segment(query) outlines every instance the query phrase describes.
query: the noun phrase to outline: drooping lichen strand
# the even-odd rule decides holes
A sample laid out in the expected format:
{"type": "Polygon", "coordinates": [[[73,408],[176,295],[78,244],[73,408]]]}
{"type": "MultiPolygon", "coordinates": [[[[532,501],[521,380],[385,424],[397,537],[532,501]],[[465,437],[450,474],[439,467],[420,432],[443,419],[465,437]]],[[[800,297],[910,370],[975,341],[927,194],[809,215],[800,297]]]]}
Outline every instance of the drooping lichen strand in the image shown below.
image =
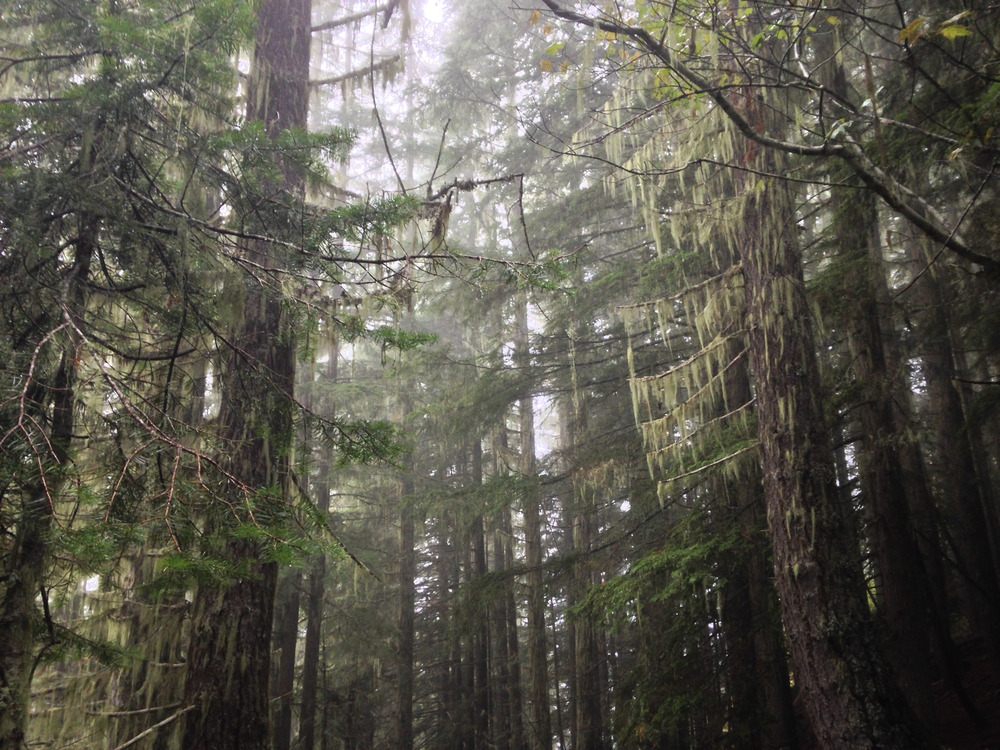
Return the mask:
{"type": "Polygon", "coordinates": [[[722,396],[721,390],[724,386],[723,376],[734,361],[731,356],[727,345],[738,339],[738,335],[718,335],[705,346],[699,349],[694,356],[666,371],[650,376],[632,378],[632,392],[634,398],[638,398],[645,412],[658,415],[675,411],[692,401],[697,402],[699,407],[714,407],[720,402],[715,399],[722,396]],[[708,403],[701,404],[704,399],[708,403]]]}

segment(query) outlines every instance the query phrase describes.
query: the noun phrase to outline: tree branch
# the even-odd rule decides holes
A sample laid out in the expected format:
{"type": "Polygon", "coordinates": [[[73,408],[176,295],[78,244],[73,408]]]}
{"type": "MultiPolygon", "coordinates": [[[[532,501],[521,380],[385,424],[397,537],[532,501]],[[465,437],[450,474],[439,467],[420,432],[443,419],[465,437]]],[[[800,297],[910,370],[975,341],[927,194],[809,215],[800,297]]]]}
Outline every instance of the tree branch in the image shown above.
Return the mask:
{"type": "Polygon", "coordinates": [[[359,69],[337,76],[321,79],[311,80],[308,86],[315,87],[338,84],[346,81],[371,75],[378,71],[389,67],[400,60],[400,54],[395,54],[376,63],[375,62],[363,68],[359,69]]]}
{"type": "Polygon", "coordinates": [[[336,28],[347,25],[384,11],[387,13],[386,20],[383,24],[383,29],[387,24],[390,13],[399,6],[401,0],[392,0],[377,7],[356,13],[314,26],[310,29],[312,33],[336,28]]]}
{"type": "Polygon", "coordinates": [[[745,137],[767,148],[794,155],[813,157],[835,157],[844,161],[866,186],[927,235],[966,260],[981,265],[990,275],[1000,277],[1000,262],[972,250],[959,233],[957,226],[950,228],[940,213],[924,199],[873,163],[858,142],[846,134],[838,135],[838,140],[825,142],[820,145],[809,145],[777,139],[756,130],[724,93],[724,89],[685,65],[670,48],[656,39],[643,28],[603,19],[591,18],[562,7],[554,0],[541,0],[554,16],[581,25],[627,37],[697,89],[711,98],[745,137]]]}

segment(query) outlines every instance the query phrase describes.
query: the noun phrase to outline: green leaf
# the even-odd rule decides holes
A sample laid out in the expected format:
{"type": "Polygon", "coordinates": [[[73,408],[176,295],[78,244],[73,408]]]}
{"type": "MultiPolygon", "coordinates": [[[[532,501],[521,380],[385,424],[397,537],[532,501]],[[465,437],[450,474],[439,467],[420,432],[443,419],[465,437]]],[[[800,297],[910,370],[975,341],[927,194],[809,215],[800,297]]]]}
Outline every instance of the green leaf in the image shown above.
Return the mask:
{"type": "Polygon", "coordinates": [[[940,29],[939,33],[950,41],[960,37],[972,36],[973,32],[966,27],[961,25],[956,24],[940,29]]]}

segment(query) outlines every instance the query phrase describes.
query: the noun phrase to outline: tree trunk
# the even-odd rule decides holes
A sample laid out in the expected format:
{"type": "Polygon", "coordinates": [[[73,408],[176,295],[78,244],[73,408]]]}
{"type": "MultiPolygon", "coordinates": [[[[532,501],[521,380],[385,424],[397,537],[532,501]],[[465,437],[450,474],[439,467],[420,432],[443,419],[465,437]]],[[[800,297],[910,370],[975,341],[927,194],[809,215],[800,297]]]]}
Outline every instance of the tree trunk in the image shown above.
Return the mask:
{"type": "Polygon", "coordinates": [[[975,460],[967,431],[964,406],[955,382],[956,373],[955,358],[949,335],[950,322],[945,309],[950,303],[933,266],[924,273],[926,261],[916,243],[910,246],[910,259],[916,273],[923,273],[911,291],[919,308],[916,317],[920,330],[922,372],[927,383],[926,414],[936,466],[931,466],[942,501],[942,510],[959,570],[959,589],[962,593],[964,613],[977,635],[986,640],[995,673],[1000,674],[1000,581],[996,575],[975,460]]]}
{"type": "Polygon", "coordinates": [[[398,661],[398,678],[396,702],[396,747],[400,750],[413,750],[414,642],[415,572],[416,565],[414,543],[415,527],[414,514],[411,504],[412,480],[406,476],[400,487],[399,576],[398,627],[396,653],[398,661]]]}
{"type": "Polygon", "coordinates": [[[299,606],[302,575],[300,570],[287,571],[279,583],[277,598],[278,605],[274,622],[273,647],[272,653],[278,653],[278,659],[274,673],[272,707],[274,719],[274,738],[273,746],[275,750],[290,750],[293,730],[292,717],[296,655],[298,640],[299,606]]]}
{"type": "MultiPolygon", "coordinates": [[[[270,712],[268,688],[273,607],[277,575],[276,565],[272,563],[256,563],[251,566],[249,574],[223,591],[204,587],[199,589],[193,605],[190,642],[187,658],[187,679],[185,687],[185,707],[192,707],[186,717],[183,746],[186,750],[271,750],[269,718],[270,712]]],[[[258,545],[244,541],[230,541],[224,549],[230,559],[244,560],[261,553],[258,545]]]]}
{"type": "Polygon", "coordinates": [[[745,562],[747,574],[748,596],[752,620],[755,667],[755,684],[759,692],[755,700],[760,712],[757,730],[759,745],[763,750],[784,750],[799,747],[793,705],[786,648],[778,602],[772,582],[768,546],[764,541],[764,503],[759,487],[755,493],[759,498],[747,515],[748,532],[754,543],[745,562]]]}
{"type": "MultiPolygon", "coordinates": [[[[774,558],[775,577],[799,693],[821,746],[828,750],[871,747],[904,749],[933,746],[899,694],[877,642],[866,606],[857,550],[852,547],[844,508],[839,507],[831,448],[820,402],[820,383],[795,232],[794,213],[786,185],[779,183],[745,195],[744,229],[739,248],[746,288],[750,360],[756,381],[764,491],[774,558]]],[[[781,174],[781,165],[750,143],[745,162],[771,174],[781,174]]],[[[747,101],[745,114],[764,128],[760,105],[747,101]]]]}
{"type": "MultiPolygon", "coordinates": [[[[303,656],[302,681],[302,693],[298,745],[299,750],[313,750],[315,742],[321,642],[326,569],[326,555],[322,552],[311,558],[309,570],[309,584],[306,607],[306,631],[303,656]]],[[[316,485],[314,501],[322,518],[327,519],[330,506],[330,473],[334,464],[333,450],[327,446],[320,454],[319,464],[320,478],[316,485]]],[[[325,382],[332,387],[337,382],[340,350],[336,326],[330,325],[331,336],[325,382]]],[[[321,404],[322,412],[333,418],[336,414],[336,403],[330,402],[321,404]]],[[[317,398],[309,397],[310,408],[318,408],[317,398]]],[[[334,302],[334,314],[337,308],[334,302]]]]}
{"type": "MultiPolygon", "coordinates": [[[[548,683],[548,668],[542,562],[541,509],[538,490],[534,485],[536,467],[533,398],[525,394],[520,400],[520,471],[526,486],[523,497],[528,625],[528,649],[530,726],[528,736],[530,750],[550,750],[552,737],[548,683]]],[[[515,305],[515,355],[518,367],[525,368],[531,363],[528,340],[527,299],[525,293],[518,293],[515,305]]]]}
{"type": "MultiPolygon", "coordinates": [[[[186,714],[183,743],[186,750],[270,749],[269,690],[271,630],[277,574],[275,563],[259,561],[265,556],[261,543],[239,538],[228,540],[219,551],[246,570],[225,588],[200,587],[194,600],[185,692],[186,714]]],[[[295,347],[282,296],[280,272],[258,271],[273,276],[267,284],[248,276],[244,293],[244,321],[232,338],[239,345],[229,350],[221,377],[222,405],[219,417],[220,435],[230,446],[226,467],[232,477],[223,493],[227,508],[240,515],[252,500],[257,515],[240,519],[255,524],[257,517],[284,513],[292,429],[295,347]]],[[[307,126],[311,0],[266,0],[260,5],[253,64],[248,89],[247,119],[264,123],[268,137],[276,140],[285,129],[307,126]]],[[[284,206],[286,226],[304,194],[304,177],[294,163],[282,162],[283,183],[263,186],[263,206],[284,206]]],[[[242,250],[247,261],[262,270],[282,267],[274,245],[255,241],[242,250]]],[[[233,520],[219,511],[212,531],[224,533],[233,520]]]]}
{"type": "Polygon", "coordinates": [[[896,672],[900,686],[914,711],[923,716],[931,716],[932,703],[929,649],[929,586],[914,532],[907,491],[908,485],[922,478],[905,475],[899,450],[907,439],[892,397],[894,376],[889,370],[878,306],[878,283],[884,284],[884,274],[878,254],[877,221],[873,196],[862,191],[848,195],[835,188],[834,203],[834,227],[840,255],[847,265],[844,289],[852,297],[847,306],[849,343],[855,380],[861,388],[857,412],[863,443],[857,458],[863,496],[873,515],[872,551],[878,574],[878,592],[887,656],[896,672]]]}
{"type": "MultiPolygon", "coordinates": [[[[485,750],[490,744],[490,695],[492,686],[489,677],[490,636],[486,609],[477,610],[475,627],[473,655],[474,661],[474,678],[475,746],[476,750],[485,750]]],[[[478,513],[473,520],[471,529],[474,565],[473,578],[481,580],[488,574],[484,517],[478,513]]],[[[483,481],[483,460],[481,440],[477,437],[472,441],[472,467],[474,487],[481,488],[483,481]]]]}
{"type": "MultiPolygon", "coordinates": [[[[298,747],[302,750],[313,750],[315,744],[320,660],[320,646],[323,618],[323,604],[325,588],[326,562],[326,555],[321,553],[314,556],[310,564],[308,580],[309,584],[306,607],[306,631],[303,655],[302,693],[298,747]]],[[[317,507],[325,515],[329,509],[329,489],[322,481],[317,489],[317,507]]]]}
{"type": "MultiPolygon", "coordinates": [[[[44,597],[45,570],[49,560],[49,536],[59,491],[67,477],[75,420],[77,362],[83,342],[75,329],[64,333],[65,344],[51,384],[37,384],[41,394],[37,410],[31,402],[25,404],[26,421],[32,424],[49,424],[45,436],[33,435],[32,440],[47,447],[47,452],[29,458],[39,466],[40,476],[20,491],[21,503],[15,528],[4,532],[12,534],[13,540],[4,555],[0,596],[0,750],[21,750],[24,746],[34,659],[36,628],[38,623],[37,598],[41,593],[44,597]]],[[[80,220],[73,263],[64,282],[64,315],[77,330],[85,330],[86,289],[97,241],[98,218],[85,214],[80,220]]]]}
{"type": "MultiPolygon", "coordinates": [[[[590,616],[584,615],[567,622],[570,670],[568,680],[570,687],[570,733],[574,750],[602,750],[604,725],[601,700],[600,659],[595,625],[590,616]]],[[[569,519],[570,549],[576,560],[567,596],[567,605],[571,607],[584,598],[594,583],[589,556],[595,534],[596,514],[592,489],[570,482],[571,491],[569,519]]],[[[564,452],[567,456],[586,428],[587,421],[581,394],[575,386],[570,401],[565,401],[561,410],[562,418],[561,443],[564,452]]],[[[582,336],[583,331],[578,327],[572,334],[578,338],[582,336]]],[[[567,464],[564,469],[572,474],[572,466],[567,464]]],[[[571,360],[568,365],[575,369],[575,362],[571,360]]]]}
{"type": "MultiPolygon", "coordinates": [[[[905,390],[896,387],[899,375],[891,370],[894,329],[892,322],[882,320],[891,310],[881,251],[875,196],[857,185],[845,188],[831,187],[832,230],[837,251],[833,262],[842,285],[854,382],[861,388],[856,408],[863,444],[857,461],[864,499],[873,516],[874,535],[872,549],[878,575],[878,591],[888,659],[897,672],[897,680],[916,714],[929,717],[932,713],[930,660],[927,656],[930,643],[930,588],[915,534],[911,499],[926,503],[923,476],[913,458],[914,449],[906,434],[905,415],[898,411],[905,402],[905,390]],[[910,443],[910,472],[904,471],[903,452],[910,443]]],[[[817,34],[817,55],[826,61],[820,72],[833,92],[847,101],[851,95],[843,65],[837,56],[835,26],[817,34]]],[[[842,19],[850,24],[850,14],[842,19]]]]}
{"type": "MultiPolygon", "coordinates": [[[[507,690],[511,729],[511,747],[515,750],[525,750],[528,746],[524,724],[524,702],[522,689],[521,663],[517,608],[513,587],[508,584],[503,595],[505,614],[505,630],[509,663],[509,679],[507,690]]],[[[504,529],[503,552],[507,569],[514,567],[513,528],[510,509],[504,511],[503,517],[504,529]]]]}
{"type": "MultiPolygon", "coordinates": [[[[511,659],[508,648],[507,587],[505,583],[492,605],[491,636],[494,670],[493,708],[492,713],[494,722],[493,741],[498,750],[511,750],[512,746],[513,697],[511,693],[511,659]]],[[[498,575],[506,569],[505,548],[502,523],[498,518],[493,534],[493,572],[498,575]]]]}

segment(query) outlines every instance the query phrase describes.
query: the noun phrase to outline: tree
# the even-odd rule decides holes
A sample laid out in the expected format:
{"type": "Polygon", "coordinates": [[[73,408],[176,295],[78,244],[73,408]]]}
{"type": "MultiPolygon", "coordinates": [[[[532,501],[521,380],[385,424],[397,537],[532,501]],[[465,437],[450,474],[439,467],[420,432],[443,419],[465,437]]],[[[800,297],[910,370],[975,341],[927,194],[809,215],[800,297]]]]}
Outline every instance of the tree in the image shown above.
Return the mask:
{"type": "Polygon", "coordinates": [[[119,502],[130,480],[141,481],[132,456],[80,451],[81,433],[120,447],[130,442],[133,430],[143,431],[152,454],[173,442],[155,408],[144,414],[138,400],[151,396],[158,405],[163,392],[150,394],[139,381],[164,375],[168,387],[182,337],[176,334],[179,309],[164,299],[185,300],[182,278],[188,268],[181,259],[187,239],[196,253],[212,236],[197,222],[162,225],[163,214],[151,214],[147,200],[149,175],[165,167],[161,194],[168,203],[175,169],[199,172],[205,167],[187,150],[193,134],[181,124],[184,116],[223,116],[227,99],[209,95],[229,68],[216,52],[239,46],[250,25],[246,10],[231,2],[209,2],[178,16],[173,8],[157,2],[140,11],[102,2],[70,11],[61,4],[5,4],[3,11],[7,55],[2,73],[9,96],[2,105],[5,134],[2,244],[4,337],[3,435],[3,583],[0,617],[8,634],[1,656],[0,747],[22,747],[32,666],[44,653],[87,644],[55,624],[48,606],[54,550],[75,550],[84,566],[126,542],[133,517],[119,502]],[[149,327],[141,332],[131,324],[133,314],[147,317],[149,327]],[[106,509],[95,513],[93,497],[102,497],[106,509]],[[169,123],[160,107],[172,108],[177,117],[169,123]]]}
{"type": "MultiPolygon", "coordinates": [[[[338,279],[352,255],[321,254],[371,225],[392,226],[413,216],[413,201],[390,201],[388,213],[372,205],[336,210],[303,210],[305,176],[322,182],[327,158],[336,158],[349,141],[345,131],[305,134],[309,23],[308,5],[296,5],[298,25],[290,25],[274,3],[262,8],[258,64],[254,69],[247,124],[234,117],[232,55],[248,41],[256,19],[249,5],[221,1],[197,4],[147,3],[141,7],[101,2],[70,12],[61,4],[4,7],[4,24],[10,29],[3,117],[12,138],[4,147],[3,238],[3,312],[11,328],[2,341],[11,366],[5,370],[3,408],[14,428],[3,432],[4,620],[14,635],[3,653],[3,745],[21,746],[32,664],[76,651],[121,666],[127,643],[148,645],[150,666],[175,645],[181,633],[145,641],[156,629],[141,613],[131,633],[103,607],[86,623],[63,624],[59,600],[82,599],[82,578],[102,572],[100,595],[121,593],[138,612],[154,612],[158,596],[179,597],[196,581],[201,584],[187,676],[188,703],[171,713],[155,669],[137,670],[148,704],[135,710],[159,717],[135,736],[165,738],[183,715],[198,742],[214,743],[209,732],[198,730],[217,679],[243,693],[215,717],[231,717],[256,700],[241,727],[213,726],[237,743],[241,731],[265,743],[271,588],[277,557],[288,556],[293,499],[287,485],[293,426],[301,415],[292,397],[296,330],[310,304],[294,279],[311,257],[311,269],[338,279]],[[289,88],[273,64],[274,48],[296,41],[301,82],[289,88]],[[249,650],[261,657],[244,660],[210,644],[231,626],[249,650]],[[115,565],[155,546],[156,571],[115,565]],[[239,599],[256,602],[246,620],[224,614],[239,599]],[[226,682],[226,670],[248,666],[246,679],[226,682]]],[[[60,704],[121,707],[121,671],[73,668],[81,677],[71,691],[56,682],[51,716],[59,717],[60,704]]],[[[323,422],[327,441],[362,459],[387,452],[387,430],[367,422],[359,427],[323,422]]],[[[103,727],[123,712],[87,710],[58,727],[60,736],[88,735],[87,724],[103,727]]]]}
{"type": "MultiPolygon", "coordinates": [[[[231,334],[234,344],[227,353],[221,387],[220,435],[230,457],[226,469],[241,480],[224,488],[221,499],[246,524],[257,513],[277,519],[284,511],[289,491],[288,463],[293,435],[293,396],[296,346],[281,292],[283,261],[270,238],[241,246],[240,263],[250,270],[242,294],[243,320],[231,334]]],[[[184,745],[191,748],[271,747],[269,698],[271,628],[278,565],[266,559],[265,547],[253,540],[236,537],[222,542],[226,557],[232,564],[247,566],[235,581],[220,591],[201,586],[195,599],[186,671],[185,705],[193,707],[185,718],[184,745]]],[[[247,122],[260,122],[270,141],[307,126],[311,23],[311,0],[272,0],[260,6],[247,103],[247,122]]],[[[287,236],[294,225],[290,221],[304,196],[305,176],[301,167],[289,158],[279,159],[274,180],[264,181],[254,214],[247,217],[249,225],[287,236]]],[[[228,522],[213,518],[214,534],[224,534],[228,522]]]]}
{"type": "MultiPolygon", "coordinates": [[[[777,583],[796,674],[813,726],[824,746],[856,746],[872,735],[888,746],[912,746],[923,738],[909,735],[912,723],[901,706],[891,680],[879,665],[880,648],[864,607],[857,554],[834,488],[829,444],[818,400],[819,384],[805,298],[792,204],[787,187],[736,177],[737,190],[744,196],[739,214],[746,229],[734,239],[747,292],[746,307],[750,362],[755,375],[760,448],[777,583]],[[866,661],[852,665],[842,660],[844,654],[865,654],[866,661]],[[829,690],[849,674],[850,691],[829,690]]],[[[641,25],[631,25],[616,18],[580,14],[547,0],[546,5],[555,15],[610,33],[621,34],[677,77],[681,89],[709,99],[747,141],[734,151],[738,168],[774,178],[785,171],[778,155],[834,156],[843,160],[866,186],[926,232],[963,257],[990,269],[992,261],[961,243],[948,243],[951,233],[929,201],[874,165],[855,137],[833,135],[820,147],[798,142],[784,98],[767,94],[763,86],[790,73],[779,66],[789,53],[776,29],[793,28],[798,21],[795,9],[769,11],[751,4],[737,8],[713,8],[687,14],[687,21],[710,34],[709,45],[726,46],[722,60],[738,61],[739,75],[731,92],[685,63],[666,41],[686,36],[695,51],[694,30],[676,26],[654,3],[640,7],[641,25]],[[728,12],[745,32],[717,42],[716,22],[728,12]]],[[[807,111],[824,116],[821,107],[807,111]]]]}

